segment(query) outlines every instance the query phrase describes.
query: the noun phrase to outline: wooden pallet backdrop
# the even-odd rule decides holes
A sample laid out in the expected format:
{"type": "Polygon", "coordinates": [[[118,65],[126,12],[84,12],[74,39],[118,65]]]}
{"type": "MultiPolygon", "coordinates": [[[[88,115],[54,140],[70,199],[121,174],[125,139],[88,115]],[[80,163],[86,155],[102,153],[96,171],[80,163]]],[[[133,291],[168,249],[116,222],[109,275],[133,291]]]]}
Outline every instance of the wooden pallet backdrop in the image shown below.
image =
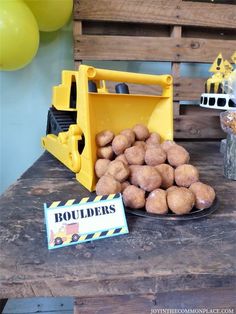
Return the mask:
{"type": "MultiPolygon", "coordinates": [[[[204,63],[212,63],[218,53],[222,52],[223,56],[229,60],[236,47],[236,5],[236,1],[193,1],[171,0],[75,0],[74,11],[74,59],[77,67],[82,60],[119,60],[142,61],[171,61],[172,74],[174,78],[174,102],[175,124],[175,138],[221,138],[225,136],[220,127],[219,118],[219,111],[206,109],[191,105],[180,105],[180,101],[191,101],[199,100],[201,95],[204,91],[204,85],[205,79],[192,77],[181,77],[181,63],[185,62],[204,63]]],[[[153,87],[145,87],[140,87],[142,92],[151,92],[153,87]]]]}

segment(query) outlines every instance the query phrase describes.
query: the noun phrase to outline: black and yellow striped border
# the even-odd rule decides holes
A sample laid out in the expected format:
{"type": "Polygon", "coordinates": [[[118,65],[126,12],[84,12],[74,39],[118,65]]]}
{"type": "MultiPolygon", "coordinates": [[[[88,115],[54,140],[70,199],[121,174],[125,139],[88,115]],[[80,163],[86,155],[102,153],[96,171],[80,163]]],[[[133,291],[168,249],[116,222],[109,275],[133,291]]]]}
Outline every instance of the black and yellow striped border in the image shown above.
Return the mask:
{"type": "Polygon", "coordinates": [[[46,203],[46,207],[51,209],[59,207],[69,206],[74,205],[80,205],[91,202],[96,202],[100,201],[111,200],[117,198],[118,198],[122,195],[119,193],[115,194],[97,196],[93,196],[82,198],[71,199],[66,201],[55,201],[51,203],[46,203]]]}
{"type": "Polygon", "coordinates": [[[112,229],[105,231],[97,232],[89,234],[81,235],[78,240],[76,242],[92,240],[97,239],[103,237],[107,237],[115,235],[123,234],[128,232],[127,228],[125,227],[121,227],[123,228],[112,229]]]}
{"type": "Polygon", "coordinates": [[[49,247],[51,249],[58,247],[73,245],[82,243],[84,242],[96,240],[100,238],[102,239],[103,238],[116,236],[124,234],[126,234],[129,232],[127,227],[125,226],[121,228],[111,229],[105,231],[101,231],[89,234],[80,235],[77,241],[72,241],[69,243],[63,244],[50,244],[49,247]]]}

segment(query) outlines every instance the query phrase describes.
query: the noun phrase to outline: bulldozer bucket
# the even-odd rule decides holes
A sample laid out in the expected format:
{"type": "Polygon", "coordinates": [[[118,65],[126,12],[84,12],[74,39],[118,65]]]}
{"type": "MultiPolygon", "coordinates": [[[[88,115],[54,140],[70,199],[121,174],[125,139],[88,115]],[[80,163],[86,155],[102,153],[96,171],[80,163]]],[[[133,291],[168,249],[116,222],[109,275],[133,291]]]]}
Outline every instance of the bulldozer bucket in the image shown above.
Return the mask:
{"type": "Polygon", "coordinates": [[[67,71],[67,75],[63,74],[65,79],[59,87],[54,89],[54,94],[58,91],[62,94],[63,89],[67,94],[67,98],[64,97],[64,106],[61,101],[61,98],[54,95],[53,99],[58,101],[54,101],[53,106],[56,110],[73,111],[77,111],[76,124],[69,127],[68,131],[60,133],[57,135],[49,134],[42,140],[44,148],[50,152],[76,173],[76,179],[90,191],[94,190],[97,179],[94,170],[94,165],[97,159],[95,137],[97,133],[107,129],[112,130],[115,134],[119,133],[122,129],[133,127],[136,123],[141,123],[147,126],[151,132],[158,132],[161,136],[162,140],[173,140],[173,84],[171,75],[149,75],[99,69],[89,66],[81,65],[78,71],[67,71]],[[106,89],[105,81],[121,82],[148,85],[160,85],[162,88],[162,95],[121,94],[111,93],[106,89]],[[67,89],[71,89],[72,75],[76,85],[76,108],[71,108],[69,104],[69,93],[67,89]],[[88,82],[96,82],[98,87],[97,92],[89,92],[88,82]],[[72,135],[74,140],[69,139],[72,135]],[[79,145],[75,145],[76,140],[79,145]],[[74,156],[75,162],[72,161],[74,156]],[[64,153],[60,152],[64,149],[64,153]]]}

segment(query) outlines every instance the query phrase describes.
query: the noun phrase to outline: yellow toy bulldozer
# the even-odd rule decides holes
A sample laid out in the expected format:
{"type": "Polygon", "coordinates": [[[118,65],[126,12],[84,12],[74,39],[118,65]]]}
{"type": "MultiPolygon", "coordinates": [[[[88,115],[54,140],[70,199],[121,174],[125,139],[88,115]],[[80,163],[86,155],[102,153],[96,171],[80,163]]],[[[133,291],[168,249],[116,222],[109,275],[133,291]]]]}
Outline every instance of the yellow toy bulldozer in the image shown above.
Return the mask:
{"type": "Polygon", "coordinates": [[[81,65],[78,71],[62,71],[62,84],[53,88],[52,106],[49,110],[48,114],[47,129],[47,135],[42,138],[42,146],[76,174],[76,179],[90,191],[95,190],[96,178],[94,170],[94,166],[96,159],[96,150],[95,135],[102,130],[111,129],[115,134],[119,133],[122,129],[129,128],[138,123],[142,123],[146,125],[151,132],[158,132],[161,136],[163,140],[173,139],[173,107],[172,100],[173,88],[172,77],[169,75],[149,75],[99,69],[89,66],[81,65]],[[162,88],[162,95],[152,95],[130,94],[128,86],[126,83],[160,85],[162,88]],[[106,86],[106,81],[111,81],[120,83],[116,87],[116,92],[109,92],[106,86]]]}

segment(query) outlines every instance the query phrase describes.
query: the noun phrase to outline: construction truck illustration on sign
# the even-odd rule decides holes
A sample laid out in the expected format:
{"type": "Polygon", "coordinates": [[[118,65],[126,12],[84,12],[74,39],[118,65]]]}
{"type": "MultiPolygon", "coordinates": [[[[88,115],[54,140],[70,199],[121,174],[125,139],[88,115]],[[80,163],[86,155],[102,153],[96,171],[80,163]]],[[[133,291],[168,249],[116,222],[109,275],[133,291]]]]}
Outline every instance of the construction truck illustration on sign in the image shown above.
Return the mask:
{"type": "Polygon", "coordinates": [[[70,224],[65,224],[60,227],[58,231],[58,232],[54,233],[51,229],[50,240],[51,245],[59,245],[73,242],[77,242],[79,238],[79,227],[78,223],[74,223],[70,224]]]}
{"type": "MultiPolygon", "coordinates": [[[[215,109],[231,110],[236,108],[236,69],[232,66],[228,60],[224,60],[222,54],[220,53],[215,60],[208,71],[213,73],[212,77],[208,79],[205,85],[205,93],[201,95],[200,106],[215,109]]],[[[236,52],[234,52],[231,58],[234,64],[236,64],[236,52]]]]}
{"type": "Polygon", "coordinates": [[[96,151],[95,135],[103,130],[109,129],[118,134],[122,129],[129,128],[138,123],[145,124],[151,132],[158,132],[161,136],[163,140],[173,140],[173,84],[171,75],[149,75],[99,69],[81,64],[78,71],[62,71],[62,84],[53,88],[52,105],[48,112],[47,131],[47,135],[42,138],[42,146],[76,174],[76,179],[90,191],[94,191],[97,178],[94,171],[94,165],[97,158],[96,151]],[[152,95],[130,94],[128,84],[160,85],[162,89],[162,95],[152,95]],[[109,91],[106,86],[106,81],[118,82],[119,84],[115,86],[115,91],[109,91]]]}

